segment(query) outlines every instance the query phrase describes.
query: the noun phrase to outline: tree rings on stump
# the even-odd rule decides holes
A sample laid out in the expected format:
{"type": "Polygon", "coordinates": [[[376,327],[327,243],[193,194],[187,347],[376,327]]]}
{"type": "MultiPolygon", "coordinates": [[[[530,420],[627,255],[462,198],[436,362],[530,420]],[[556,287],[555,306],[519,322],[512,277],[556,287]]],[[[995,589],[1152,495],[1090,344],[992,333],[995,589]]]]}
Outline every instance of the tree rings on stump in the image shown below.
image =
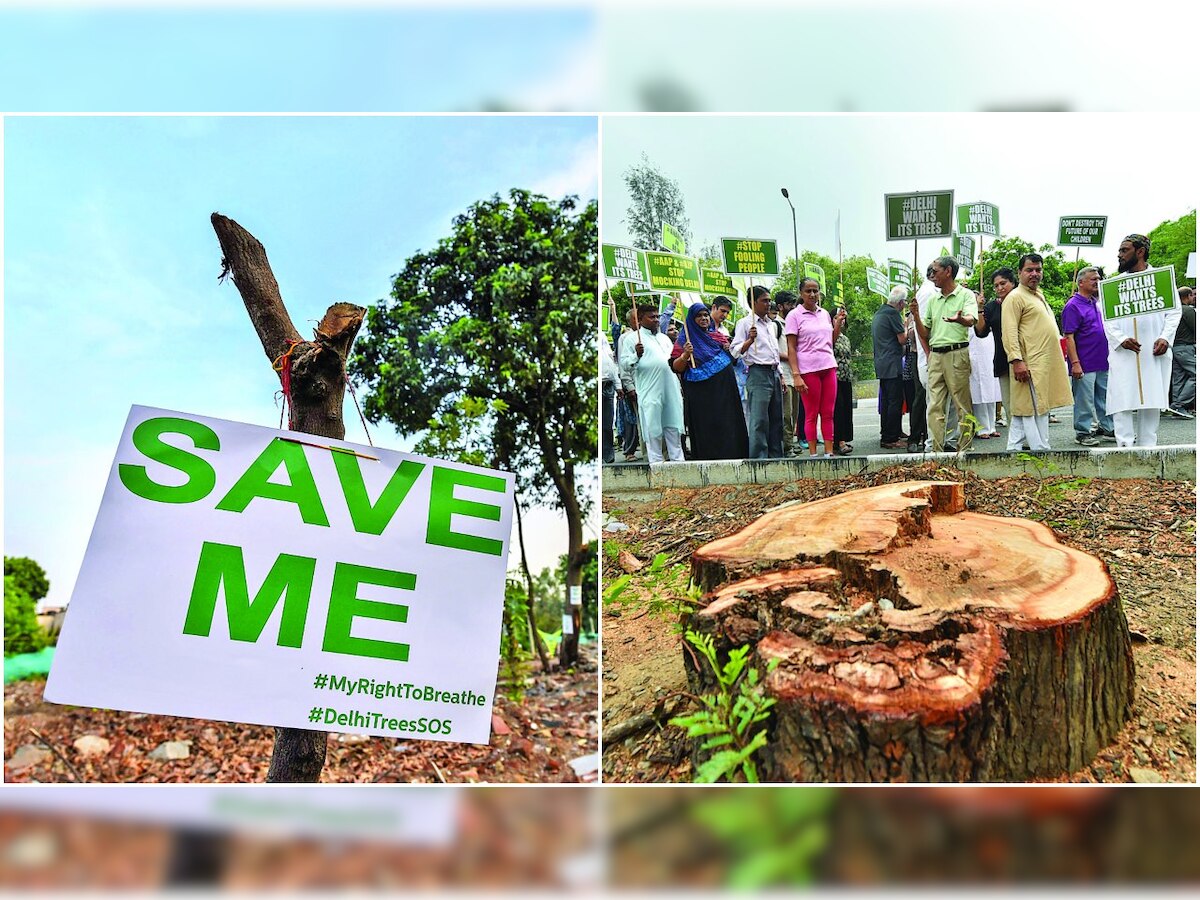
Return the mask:
{"type": "MultiPolygon", "coordinates": [[[[1112,741],[1130,714],[1135,679],[1129,630],[1114,582],[1101,560],[1061,544],[1042,523],[967,512],[960,483],[909,482],[853,491],[819,501],[780,507],[736,533],[699,548],[693,555],[693,579],[708,593],[685,625],[713,636],[721,660],[735,647],[750,643],[760,672],[777,660],[765,683],[768,695],[776,699],[762,770],[770,780],[803,782],[1020,781],[1077,771],[1112,741]]],[[[693,691],[714,691],[715,679],[686,652],[684,659],[693,691]]]]}

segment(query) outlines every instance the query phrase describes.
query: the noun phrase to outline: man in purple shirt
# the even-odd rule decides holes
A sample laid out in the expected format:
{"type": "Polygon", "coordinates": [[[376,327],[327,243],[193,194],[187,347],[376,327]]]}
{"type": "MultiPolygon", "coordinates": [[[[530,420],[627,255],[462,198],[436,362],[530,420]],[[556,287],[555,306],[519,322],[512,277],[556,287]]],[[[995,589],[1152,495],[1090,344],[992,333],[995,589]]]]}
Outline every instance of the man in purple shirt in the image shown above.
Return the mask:
{"type": "Polygon", "coordinates": [[[1074,405],[1074,425],[1077,443],[1084,446],[1098,446],[1097,434],[1115,441],[1112,417],[1106,414],[1106,401],[1108,378],[1108,344],[1098,306],[1100,272],[1094,267],[1085,267],[1077,276],[1078,290],[1067,302],[1062,312],[1062,329],[1066,339],[1074,405]],[[1092,421],[1098,422],[1098,429],[1093,432],[1092,421]]]}

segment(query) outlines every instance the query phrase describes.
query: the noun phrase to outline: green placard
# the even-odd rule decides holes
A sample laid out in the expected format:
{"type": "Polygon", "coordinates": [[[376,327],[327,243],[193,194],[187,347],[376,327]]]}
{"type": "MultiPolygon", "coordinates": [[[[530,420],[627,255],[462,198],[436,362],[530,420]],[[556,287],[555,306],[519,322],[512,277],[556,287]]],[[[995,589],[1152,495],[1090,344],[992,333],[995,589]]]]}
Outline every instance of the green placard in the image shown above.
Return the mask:
{"type": "Polygon", "coordinates": [[[656,291],[686,291],[696,293],[700,293],[700,278],[697,260],[682,255],[650,251],[646,251],[650,283],[651,288],[656,291]]]}
{"type": "Polygon", "coordinates": [[[919,192],[903,194],[885,194],[885,215],[887,226],[887,240],[908,240],[950,237],[953,232],[954,191],[919,192]]]}
{"type": "Polygon", "coordinates": [[[911,265],[899,260],[888,259],[888,281],[890,286],[894,286],[898,284],[902,285],[911,290],[913,286],[913,274],[911,265]]]}
{"type": "Polygon", "coordinates": [[[731,298],[737,296],[737,290],[730,276],[718,270],[708,269],[701,269],[701,293],[708,295],[723,295],[731,298]]]}
{"type": "Polygon", "coordinates": [[[1107,216],[1068,216],[1059,218],[1058,239],[1057,246],[1103,246],[1107,221],[1107,216]]]}
{"type": "Polygon", "coordinates": [[[721,242],[724,271],[729,275],[775,276],[779,274],[778,255],[776,241],[771,240],[740,238],[723,238],[721,242]]]}
{"type": "Polygon", "coordinates": [[[826,280],[824,271],[822,267],[814,263],[804,262],[804,278],[814,278],[818,281],[822,294],[826,294],[826,280]]]}
{"type": "Polygon", "coordinates": [[[1000,236],[998,206],[985,202],[976,202],[960,205],[956,208],[957,216],[957,233],[965,235],[980,234],[994,236],[1000,236]]]}
{"type": "Polygon", "coordinates": [[[866,270],[867,285],[869,290],[886,298],[890,293],[890,288],[887,275],[883,271],[869,267],[866,270]]]}
{"type": "Polygon", "coordinates": [[[610,308],[606,305],[602,305],[600,309],[601,315],[601,333],[606,335],[609,333],[611,325],[610,316],[610,308]]]}
{"type": "Polygon", "coordinates": [[[956,233],[953,237],[952,244],[952,254],[958,262],[962,273],[970,274],[974,266],[975,244],[975,238],[969,235],[961,235],[956,233]]]}
{"type": "Polygon", "coordinates": [[[644,288],[649,287],[649,273],[644,251],[616,244],[602,244],[601,257],[605,279],[629,282],[644,288]]]}
{"type": "Polygon", "coordinates": [[[830,295],[835,307],[841,307],[845,306],[845,300],[843,282],[839,279],[834,279],[831,284],[830,295]]]}
{"type": "Polygon", "coordinates": [[[669,252],[681,255],[686,255],[686,243],[682,234],[669,223],[664,222],[662,226],[662,245],[669,252]]]}
{"type": "MultiPolygon", "coordinates": [[[[1168,311],[1179,305],[1176,290],[1174,266],[1147,269],[1140,272],[1122,274],[1099,282],[1102,313],[1105,320],[1109,321],[1168,311]]],[[[1144,336],[1142,340],[1148,339],[1152,336],[1144,336]]]]}

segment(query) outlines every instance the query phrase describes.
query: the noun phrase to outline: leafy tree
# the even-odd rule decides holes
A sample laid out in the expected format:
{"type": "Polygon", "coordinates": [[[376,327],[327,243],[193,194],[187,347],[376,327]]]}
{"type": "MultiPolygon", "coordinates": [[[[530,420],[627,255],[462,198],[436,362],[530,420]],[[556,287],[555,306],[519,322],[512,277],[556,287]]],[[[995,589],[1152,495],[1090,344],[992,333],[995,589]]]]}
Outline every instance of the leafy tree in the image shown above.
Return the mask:
{"type": "Polygon", "coordinates": [[[631,197],[624,221],[637,246],[644,249],[655,249],[661,247],[662,225],[664,221],[675,227],[683,236],[690,249],[691,243],[690,222],[686,215],[683,194],[676,181],[667,177],[652,164],[647,155],[643,152],[640,163],[628,168],[623,176],[631,197]]]}
{"type": "MultiPolygon", "coordinates": [[[[516,474],[519,496],[527,503],[546,504],[564,510],[570,550],[566,586],[580,584],[585,561],[582,525],[592,491],[582,467],[594,462],[598,428],[596,413],[596,338],[597,203],[592,200],[580,211],[575,196],[556,201],[517,189],[475,204],[453,220],[453,231],[432,250],[413,255],[394,279],[391,298],[378,301],[367,313],[367,337],[359,343],[349,369],[367,388],[364,413],[374,422],[386,419],[405,435],[419,434],[417,451],[510,470],[516,474]]],[[[563,640],[563,662],[572,663],[578,648],[563,640]]]]}
{"type": "Polygon", "coordinates": [[[1148,235],[1151,241],[1151,250],[1148,262],[1151,267],[1174,265],[1177,285],[1181,287],[1185,285],[1196,287],[1196,278],[1185,278],[1188,254],[1196,252],[1197,245],[1196,232],[1196,210],[1192,211],[1174,221],[1165,221],[1154,228],[1148,235]]]}
{"type": "MultiPolygon", "coordinates": [[[[984,250],[980,258],[979,268],[983,270],[984,292],[989,299],[995,295],[990,282],[990,275],[999,267],[1008,267],[1017,273],[1019,259],[1024,253],[1037,252],[1043,256],[1043,281],[1040,287],[1048,303],[1059,317],[1066,302],[1074,292],[1073,274],[1077,267],[1074,259],[1067,259],[1063,252],[1046,243],[1038,247],[1018,236],[998,238],[984,250]]],[[[978,290],[979,279],[978,270],[967,285],[974,290],[978,290]]],[[[1078,264],[1079,269],[1093,264],[1081,257],[1078,264]]],[[[1115,274],[1115,268],[1108,274],[1115,274]]]]}
{"type": "Polygon", "coordinates": [[[44,569],[35,561],[26,557],[6,557],[4,559],[4,576],[11,576],[15,579],[15,583],[31,597],[35,603],[45,598],[48,594],[50,583],[44,569]]]}
{"type": "Polygon", "coordinates": [[[35,652],[44,648],[48,642],[48,637],[37,621],[36,614],[36,601],[30,593],[23,588],[17,576],[6,574],[4,578],[4,655],[12,655],[35,652]]]}
{"type": "MultiPolygon", "coordinates": [[[[867,255],[857,255],[843,258],[841,269],[844,295],[847,312],[847,332],[853,351],[857,354],[872,354],[871,326],[873,317],[884,298],[869,291],[867,286],[866,271],[868,267],[881,268],[880,264],[867,255]]],[[[785,259],[780,268],[781,272],[774,285],[776,290],[786,289],[795,293],[798,281],[797,276],[803,277],[803,263],[808,262],[821,266],[825,273],[828,292],[832,293],[833,283],[839,276],[839,265],[837,259],[809,250],[801,250],[799,265],[794,258],[785,259]]],[[[832,312],[833,301],[831,296],[823,296],[823,305],[832,312]]]]}

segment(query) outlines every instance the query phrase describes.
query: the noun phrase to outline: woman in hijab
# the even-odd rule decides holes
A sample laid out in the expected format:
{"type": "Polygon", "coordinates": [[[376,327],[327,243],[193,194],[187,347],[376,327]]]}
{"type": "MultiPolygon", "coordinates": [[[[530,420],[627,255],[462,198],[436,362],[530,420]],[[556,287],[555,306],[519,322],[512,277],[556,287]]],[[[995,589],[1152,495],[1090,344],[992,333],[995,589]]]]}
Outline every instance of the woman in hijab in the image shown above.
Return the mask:
{"type": "Polygon", "coordinates": [[[689,310],[672,354],[671,368],[681,376],[685,404],[686,424],[691,444],[691,458],[698,460],[725,459],[745,459],[748,455],[748,437],[735,377],[732,358],[726,350],[728,339],[711,332],[712,322],[710,311],[703,303],[696,303],[689,310]]]}

